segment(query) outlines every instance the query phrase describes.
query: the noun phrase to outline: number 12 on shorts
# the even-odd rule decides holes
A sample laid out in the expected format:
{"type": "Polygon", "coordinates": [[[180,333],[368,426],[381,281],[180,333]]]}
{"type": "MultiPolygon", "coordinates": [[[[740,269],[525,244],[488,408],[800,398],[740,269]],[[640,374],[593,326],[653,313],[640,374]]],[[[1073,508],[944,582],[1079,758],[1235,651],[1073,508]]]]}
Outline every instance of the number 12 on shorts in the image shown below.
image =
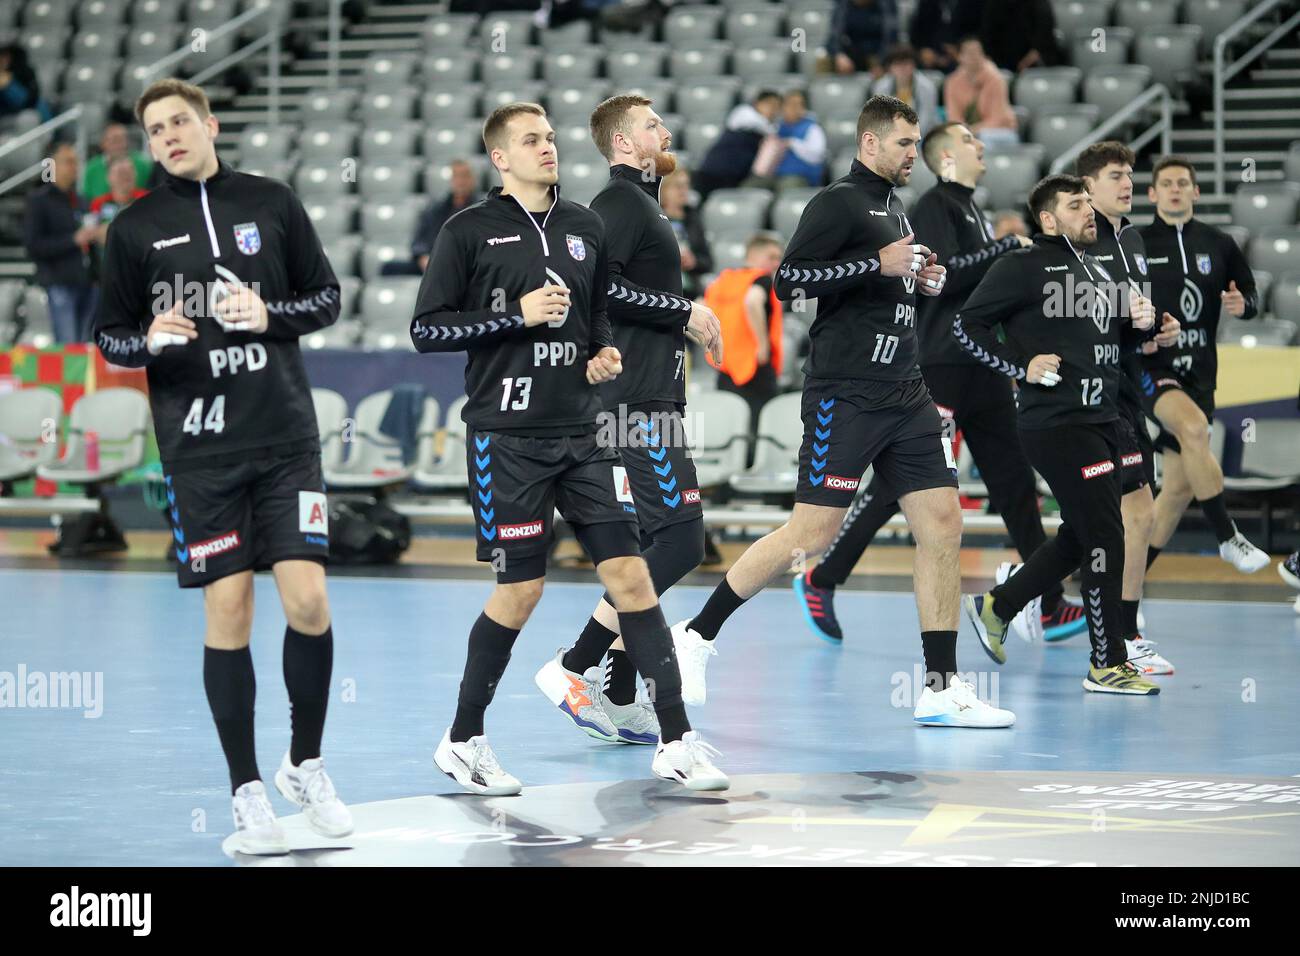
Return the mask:
{"type": "Polygon", "coordinates": [[[225,424],[224,413],[225,395],[217,395],[212,401],[205,416],[203,411],[204,399],[200,397],[194,400],[183,422],[183,432],[194,435],[200,435],[202,431],[207,430],[219,434],[224,430],[225,424]]]}

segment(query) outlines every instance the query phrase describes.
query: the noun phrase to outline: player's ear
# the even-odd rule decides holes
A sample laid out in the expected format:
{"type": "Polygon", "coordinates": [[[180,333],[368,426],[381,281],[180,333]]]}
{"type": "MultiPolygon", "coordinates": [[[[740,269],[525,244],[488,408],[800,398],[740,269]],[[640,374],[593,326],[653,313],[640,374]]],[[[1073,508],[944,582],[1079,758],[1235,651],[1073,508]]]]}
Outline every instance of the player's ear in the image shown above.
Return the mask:
{"type": "Polygon", "coordinates": [[[1153,185],[1149,185],[1147,190],[1148,198],[1149,202],[1155,203],[1157,199],[1156,191],[1153,185]]]}

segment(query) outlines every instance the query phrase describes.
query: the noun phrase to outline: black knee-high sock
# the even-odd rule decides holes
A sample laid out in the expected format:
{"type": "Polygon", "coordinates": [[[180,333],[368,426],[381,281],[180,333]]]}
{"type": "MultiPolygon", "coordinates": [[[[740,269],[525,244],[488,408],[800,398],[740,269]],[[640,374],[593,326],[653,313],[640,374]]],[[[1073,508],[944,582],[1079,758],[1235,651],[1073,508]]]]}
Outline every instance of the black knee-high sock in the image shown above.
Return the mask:
{"type": "Polygon", "coordinates": [[[618,637],[617,633],[602,625],[593,617],[587,623],[573,647],[566,652],[561,662],[565,669],[574,673],[582,674],[589,668],[598,664],[618,637]]]}
{"type": "Polygon", "coordinates": [[[309,636],[286,626],[283,654],[284,679],[290,702],[292,731],[290,751],[291,762],[297,767],[304,759],[319,758],[330,689],[333,655],[332,627],[317,636],[309,636]]]}
{"type": "Polygon", "coordinates": [[[957,670],[956,649],[957,631],[922,631],[921,636],[926,672],[926,686],[937,692],[945,690],[957,670]]]}
{"type": "Polygon", "coordinates": [[[1222,492],[1210,498],[1198,502],[1214,530],[1217,541],[1221,544],[1232,539],[1236,533],[1236,529],[1226,510],[1222,492]]]}
{"type": "Polygon", "coordinates": [[[206,693],[229,769],[232,795],[243,784],[260,778],[255,756],[254,733],[254,712],[256,684],[250,649],[246,647],[236,650],[222,650],[205,646],[203,676],[206,693]]]}
{"type": "Polygon", "coordinates": [[[606,685],[604,692],[607,698],[615,704],[622,705],[630,704],[635,700],[636,690],[636,670],[626,652],[622,650],[611,649],[608,654],[608,664],[606,672],[606,685]]]}
{"type": "Polygon", "coordinates": [[[645,610],[619,613],[619,621],[627,652],[637,671],[643,675],[660,725],[660,739],[666,743],[678,740],[691,729],[681,697],[681,679],[670,632],[659,605],[645,610]]]}
{"type": "Polygon", "coordinates": [[[746,602],[737,595],[725,578],[711,594],[702,610],[689,624],[690,629],[694,630],[706,641],[714,640],[721,627],[733,612],[746,602]]]}
{"type": "Polygon", "coordinates": [[[1148,570],[1159,556],[1163,549],[1155,546],[1149,545],[1146,565],[1148,570]]]}
{"type": "Polygon", "coordinates": [[[477,619],[470,632],[467,658],[459,693],[457,709],[450,733],[452,742],[463,742],[484,733],[484,714],[493,697],[510,658],[513,645],[520,632],[497,623],[483,613],[477,619]]]}
{"type": "Polygon", "coordinates": [[[1125,639],[1132,639],[1140,634],[1137,619],[1140,600],[1121,600],[1123,631],[1125,639]]]}

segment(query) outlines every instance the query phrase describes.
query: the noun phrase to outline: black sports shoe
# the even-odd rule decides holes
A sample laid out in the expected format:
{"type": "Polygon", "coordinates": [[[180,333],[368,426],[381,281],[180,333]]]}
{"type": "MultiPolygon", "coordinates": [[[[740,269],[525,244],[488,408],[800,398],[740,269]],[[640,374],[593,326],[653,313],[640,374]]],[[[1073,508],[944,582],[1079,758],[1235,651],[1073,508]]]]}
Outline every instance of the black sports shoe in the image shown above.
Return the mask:
{"type": "Polygon", "coordinates": [[[811,583],[811,569],[803,574],[796,575],[793,580],[793,587],[799,598],[805,619],[816,635],[829,642],[839,646],[842,642],[843,635],[835,615],[833,602],[834,588],[818,588],[811,583]]]}
{"type": "Polygon", "coordinates": [[[1295,588],[1300,589],[1300,551],[1295,551],[1286,560],[1278,565],[1278,573],[1286,583],[1295,588]]]}

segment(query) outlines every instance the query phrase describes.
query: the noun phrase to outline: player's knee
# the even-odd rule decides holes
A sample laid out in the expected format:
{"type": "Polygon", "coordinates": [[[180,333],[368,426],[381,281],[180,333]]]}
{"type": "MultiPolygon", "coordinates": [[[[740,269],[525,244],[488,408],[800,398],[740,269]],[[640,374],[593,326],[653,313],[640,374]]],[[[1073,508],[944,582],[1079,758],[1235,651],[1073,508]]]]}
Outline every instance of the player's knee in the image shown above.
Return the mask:
{"type": "Polygon", "coordinates": [[[313,635],[320,635],[330,626],[330,613],[327,593],[323,581],[298,587],[282,596],[286,618],[290,627],[302,634],[313,635]]]}
{"type": "Polygon", "coordinates": [[[1150,536],[1155,520],[1155,512],[1153,502],[1149,494],[1143,493],[1134,493],[1124,497],[1122,505],[1124,527],[1126,536],[1135,535],[1144,539],[1150,536]]]}
{"type": "Polygon", "coordinates": [[[539,578],[532,580],[498,585],[497,591],[515,614],[525,618],[532,613],[541,598],[544,587],[544,579],[539,578]]]}
{"type": "Polygon", "coordinates": [[[228,592],[223,594],[209,595],[205,603],[207,622],[207,645],[223,649],[237,649],[248,645],[250,637],[253,617],[253,603],[250,595],[245,595],[241,592],[228,592]]]}
{"type": "Polygon", "coordinates": [[[962,531],[962,516],[959,501],[954,494],[935,501],[928,510],[924,521],[919,523],[914,532],[920,546],[948,550],[959,550],[962,531]]]}
{"type": "Polygon", "coordinates": [[[601,576],[610,594],[614,599],[616,608],[621,611],[643,609],[652,605],[658,600],[648,568],[643,558],[632,556],[607,559],[600,567],[601,576]]]}

